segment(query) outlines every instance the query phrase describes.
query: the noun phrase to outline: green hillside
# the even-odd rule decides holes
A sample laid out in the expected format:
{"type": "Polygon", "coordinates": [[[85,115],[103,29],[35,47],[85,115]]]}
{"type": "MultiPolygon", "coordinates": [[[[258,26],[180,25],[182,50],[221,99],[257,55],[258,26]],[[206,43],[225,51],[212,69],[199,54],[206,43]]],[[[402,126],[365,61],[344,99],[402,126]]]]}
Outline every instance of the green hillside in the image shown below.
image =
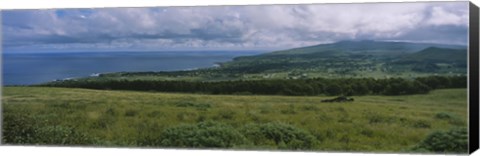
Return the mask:
{"type": "Polygon", "coordinates": [[[338,43],[320,45],[237,58],[218,67],[186,71],[142,72],[128,72],[101,74],[95,77],[58,81],[27,87],[4,87],[2,98],[3,120],[2,143],[21,145],[56,145],[185,148],[204,148],[268,150],[339,151],[370,152],[408,152],[467,153],[467,129],[466,50],[455,46],[394,42],[362,41],[343,41],[338,43]],[[347,99],[332,103],[332,99],[347,99]]]}
{"type": "Polygon", "coordinates": [[[225,73],[241,73],[245,74],[266,73],[276,73],[281,75],[282,72],[289,73],[295,72],[320,77],[338,76],[343,77],[355,77],[359,76],[366,77],[402,77],[414,75],[419,76],[433,74],[466,74],[466,46],[417,43],[374,41],[342,41],[337,43],[319,45],[272,52],[254,56],[239,57],[230,62],[223,63],[221,68],[215,69],[225,73]],[[435,66],[431,68],[422,66],[435,66]]]}
{"type": "Polygon", "coordinates": [[[159,72],[155,71],[147,72],[128,72],[101,74],[101,77],[94,77],[84,78],[89,81],[104,80],[141,80],[154,81],[158,80],[205,81],[257,80],[274,79],[301,79],[324,78],[332,79],[343,78],[370,78],[381,79],[394,77],[411,79],[416,77],[435,76],[465,76],[467,72],[466,51],[466,47],[458,45],[449,45],[418,43],[398,42],[376,41],[341,41],[335,43],[304,47],[287,50],[279,51],[252,56],[237,57],[231,61],[220,63],[219,67],[208,68],[185,71],[167,71],[159,72]]]}
{"type": "Polygon", "coordinates": [[[455,45],[434,44],[428,43],[420,43],[398,42],[381,41],[365,40],[357,41],[349,40],[341,41],[329,44],[322,44],[313,46],[296,48],[287,50],[277,51],[271,53],[267,53],[263,55],[271,55],[294,54],[302,54],[315,53],[332,50],[339,51],[354,53],[374,53],[376,52],[389,54],[396,53],[411,53],[419,51],[429,47],[450,48],[458,49],[465,48],[465,46],[455,45]]]}
{"type": "Polygon", "coordinates": [[[420,62],[439,63],[466,63],[467,61],[467,50],[465,49],[454,49],[446,48],[430,47],[421,51],[414,53],[406,55],[397,61],[402,62],[420,62]]]}

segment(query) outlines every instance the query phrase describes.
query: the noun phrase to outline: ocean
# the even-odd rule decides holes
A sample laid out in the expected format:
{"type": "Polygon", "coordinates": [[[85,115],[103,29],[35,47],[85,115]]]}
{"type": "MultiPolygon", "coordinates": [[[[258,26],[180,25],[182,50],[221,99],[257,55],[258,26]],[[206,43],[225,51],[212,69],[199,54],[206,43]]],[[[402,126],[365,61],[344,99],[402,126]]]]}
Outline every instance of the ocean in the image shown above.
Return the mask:
{"type": "Polygon", "coordinates": [[[37,53],[3,53],[2,67],[3,85],[27,85],[43,83],[60,79],[76,78],[81,77],[86,77],[96,73],[125,72],[165,71],[185,70],[189,70],[214,66],[216,63],[229,61],[236,57],[241,56],[256,55],[263,52],[258,51],[179,51],[175,52],[91,52],[37,53]]]}

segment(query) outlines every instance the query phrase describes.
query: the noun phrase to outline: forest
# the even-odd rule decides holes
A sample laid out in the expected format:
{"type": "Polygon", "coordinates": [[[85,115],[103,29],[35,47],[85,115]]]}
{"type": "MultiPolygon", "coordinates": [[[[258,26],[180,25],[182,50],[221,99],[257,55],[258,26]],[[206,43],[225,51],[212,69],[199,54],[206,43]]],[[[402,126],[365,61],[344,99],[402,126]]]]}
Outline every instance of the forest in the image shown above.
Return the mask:
{"type": "Polygon", "coordinates": [[[200,81],[168,81],[146,80],[73,80],[57,81],[39,85],[39,86],[52,87],[85,88],[90,89],[115,90],[128,90],[145,91],[168,92],[191,93],[214,94],[271,95],[307,96],[322,95],[345,95],[349,96],[354,95],[399,95],[424,94],[434,89],[455,88],[467,88],[467,80],[465,76],[429,76],[427,77],[420,77],[412,79],[398,78],[379,79],[369,78],[354,78],[332,79],[319,78],[288,80],[279,79],[263,80],[245,80],[223,81],[210,82],[200,81]]]}

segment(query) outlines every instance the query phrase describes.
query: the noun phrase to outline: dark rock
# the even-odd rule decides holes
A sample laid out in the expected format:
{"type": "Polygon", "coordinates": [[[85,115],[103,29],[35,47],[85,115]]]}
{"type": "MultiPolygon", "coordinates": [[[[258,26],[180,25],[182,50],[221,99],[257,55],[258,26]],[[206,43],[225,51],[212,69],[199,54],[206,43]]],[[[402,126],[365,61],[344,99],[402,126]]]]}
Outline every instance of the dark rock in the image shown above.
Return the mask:
{"type": "Polygon", "coordinates": [[[351,102],[355,100],[353,98],[349,98],[345,96],[340,96],[338,97],[333,99],[329,99],[321,100],[321,102],[351,102]]]}

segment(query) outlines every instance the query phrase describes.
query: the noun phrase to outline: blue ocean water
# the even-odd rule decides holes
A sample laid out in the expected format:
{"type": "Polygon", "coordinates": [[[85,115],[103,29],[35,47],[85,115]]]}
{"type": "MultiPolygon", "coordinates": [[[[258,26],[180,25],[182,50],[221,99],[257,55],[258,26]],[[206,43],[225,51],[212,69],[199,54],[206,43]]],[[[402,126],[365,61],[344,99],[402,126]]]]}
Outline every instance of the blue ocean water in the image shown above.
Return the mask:
{"type": "Polygon", "coordinates": [[[236,57],[241,56],[256,55],[262,53],[258,51],[241,51],[235,52],[227,51],[183,51],[181,52],[86,52],[44,53],[4,53],[2,63],[3,71],[3,85],[25,85],[42,83],[60,79],[81,77],[85,77],[95,73],[119,72],[126,71],[126,72],[141,71],[164,71],[185,70],[208,67],[213,67],[216,63],[229,61],[236,57]]]}

